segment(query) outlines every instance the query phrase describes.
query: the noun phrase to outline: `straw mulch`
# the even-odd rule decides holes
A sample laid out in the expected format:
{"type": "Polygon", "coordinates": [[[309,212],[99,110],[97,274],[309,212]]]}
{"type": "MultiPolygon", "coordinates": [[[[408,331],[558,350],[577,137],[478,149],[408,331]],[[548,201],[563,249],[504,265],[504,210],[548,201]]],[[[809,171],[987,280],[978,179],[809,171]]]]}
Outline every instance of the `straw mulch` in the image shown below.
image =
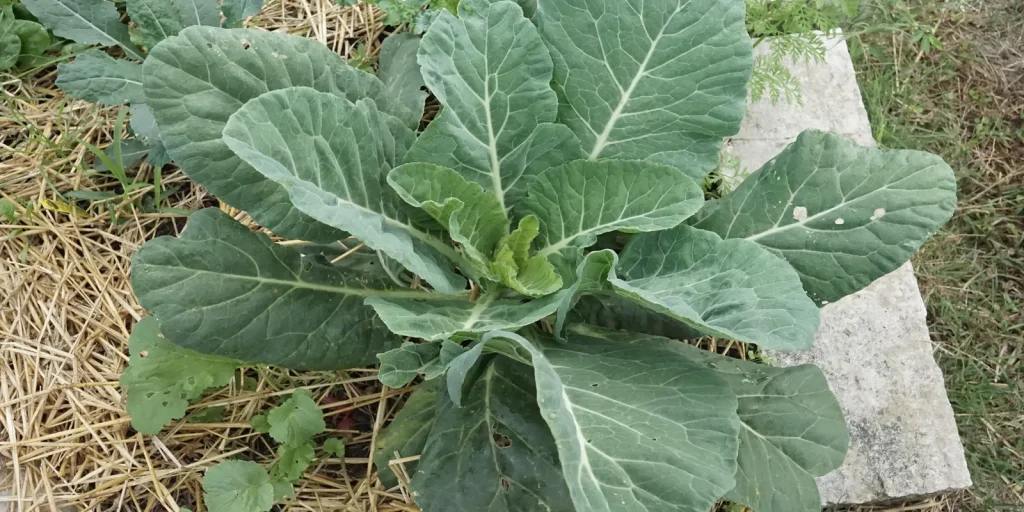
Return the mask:
{"type": "MultiPolygon", "coordinates": [[[[116,110],[69,99],[53,86],[54,69],[30,78],[3,77],[0,110],[0,200],[17,204],[14,220],[0,216],[0,473],[0,509],[8,505],[11,511],[92,510],[205,510],[198,502],[203,471],[227,457],[271,463],[273,447],[249,426],[249,418],[279,403],[279,397],[297,386],[310,389],[322,404],[332,435],[348,439],[348,458],[318,461],[296,486],[297,496],[282,505],[288,510],[418,511],[402,488],[387,490],[380,486],[367,458],[374,437],[407,390],[381,390],[373,370],[338,373],[294,373],[269,369],[253,369],[229,388],[204,398],[192,411],[223,405],[223,419],[215,423],[178,422],[156,436],[142,436],[132,431],[117,381],[127,361],[126,343],[133,324],[143,315],[129,287],[130,257],[146,239],[178,233],[187,219],[179,215],[146,213],[139,206],[153,187],[132,191],[128,201],[76,202],[63,195],[71,191],[120,191],[117,181],[93,170],[93,157],[79,140],[103,147],[110,145],[116,110]]],[[[330,0],[288,0],[270,3],[253,25],[317,39],[346,55],[362,40],[372,53],[383,31],[379,13],[364,5],[344,9],[330,0]]],[[[162,184],[170,195],[161,206],[193,210],[219,203],[180,173],[166,169],[162,184]]],[[[137,169],[136,182],[153,183],[153,168],[137,169]]]]}

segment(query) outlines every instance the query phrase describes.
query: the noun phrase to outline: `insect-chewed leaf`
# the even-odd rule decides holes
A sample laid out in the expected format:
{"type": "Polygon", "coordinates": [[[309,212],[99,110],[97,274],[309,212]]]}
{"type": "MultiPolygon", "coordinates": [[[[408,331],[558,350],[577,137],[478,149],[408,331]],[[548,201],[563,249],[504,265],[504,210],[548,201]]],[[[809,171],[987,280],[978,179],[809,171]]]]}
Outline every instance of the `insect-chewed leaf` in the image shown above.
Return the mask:
{"type": "Polygon", "coordinates": [[[377,355],[380,362],[380,369],[377,378],[384,384],[393,388],[399,388],[407,385],[411,382],[420,374],[424,374],[427,379],[435,378],[444,372],[444,366],[440,361],[441,343],[418,343],[404,342],[401,347],[377,355]]]}
{"type": "Polygon", "coordinates": [[[395,98],[410,111],[422,115],[427,94],[423,89],[425,83],[417,59],[417,55],[420,45],[420,37],[414,35],[407,32],[398,32],[389,36],[381,43],[379,77],[386,87],[389,97],[395,98]]]}
{"type": "MultiPolygon", "coordinates": [[[[377,469],[379,478],[384,485],[389,488],[398,485],[398,479],[388,463],[396,458],[412,457],[420,455],[433,425],[436,414],[437,393],[440,381],[435,380],[423,383],[413,392],[392,421],[377,437],[375,447],[374,463],[377,469]]],[[[413,474],[418,461],[411,461],[403,463],[409,474],[413,474]]]]}
{"type": "Polygon", "coordinates": [[[721,378],[680,354],[678,341],[632,334],[573,327],[564,343],[545,339],[532,343],[512,335],[532,353],[539,408],[555,439],[562,468],[576,509],[598,512],[625,511],[654,512],[707,510],[733,486],[740,424],[736,412],[737,398],[721,378]]]}
{"type": "Polygon", "coordinates": [[[456,293],[466,288],[466,280],[452,270],[453,262],[460,260],[454,248],[435,236],[416,227],[403,208],[402,200],[385,183],[387,174],[412,144],[415,134],[390,115],[380,113],[372,100],[360,100],[355,104],[335,94],[319,92],[306,86],[269,92],[249,102],[231,116],[224,129],[223,140],[235,154],[267,178],[283,186],[297,209],[324,224],[349,232],[369,247],[389,255],[443,293],[456,293]]]}
{"type": "Polygon", "coordinates": [[[417,503],[427,512],[477,512],[483,510],[504,510],[522,512],[569,512],[574,510],[560,469],[555,444],[537,406],[537,399],[529,367],[505,358],[496,358],[483,372],[459,408],[446,395],[438,398],[437,415],[411,483],[411,488],[417,495],[417,503]]]}
{"type": "Polygon", "coordinates": [[[204,501],[210,512],[269,512],[274,502],[274,487],[265,469],[254,461],[225,460],[207,470],[203,479],[204,501]]]}
{"type": "Polygon", "coordinates": [[[796,273],[786,262],[755,243],[744,240],[724,240],[713,233],[682,225],[670,230],[637,235],[627,245],[609,282],[616,294],[630,299],[656,312],[667,315],[690,325],[699,331],[776,350],[797,350],[811,347],[819,322],[819,310],[804,292],[796,273]]]}
{"type": "Polygon", "coordinates": [[[240,361],[197,353],[177,346],[162,337],[158,321],[152,317],[145,317],[136,324],[129,339],[130,361],[119,381],[126,392],[126,409],[132,415],[132,427],[144,434],[156,434],[171,421],[184,416],[189,400],[197,398],[207,389],[226,385],[230,382],[236,369],[242,365],[240,361]]]}
{"type": "Polygon", "coordinates": [[[812,365],[777,368],[722,356],[682,344],[681,349],[690,358],[703,364],[726,382],[739,398],[738,412],[741,424],[736,488],[726,496],[729,500],[746,505],[759,512],[815,512],[821,510],[821,500],[814,477],[822,476],[842,465],[849,442],[849,433],[841,410],[820,369],[812,365]]]}
{"type": "Polygon", "coordinates": [[[200,25],[216,27],[220,25],[220,19],[221,15],[217,0],[170,0],[177,8],[181,16],[181,20],[184,27],[200,25]]]}
{"type": "Polygon", "coordinates": [[[175,2],[167,0],[126,0],[126,9],[131,20],[139,28],[144,45],[150,48],[167,38],[175,35],[183,29],[182,16],[175,2]]]}
{"type": "Polygon", "coordinates": [[[578,141],[566,127],[554,124],[557,111],[557,99],[551,87],[552,62],[536,28],[523,16],[522,9],[512,1],[464,0],[459,4],[459,18],[442,11],[422,40],[418,58],[427,84],[445,107],[439,117],[431,122],[410,153],[408,161],[422,161],[447,166],[496,194],[502,207],[507,209],[523,196],[529,177],[555,165],[584,156],[578,141]]]}
{"type": "Polygon", "coordinates": [[[509,222],[501,205],[495,195],[474,182],[469,182],[454,170],[428,163],[409,163],[394,169],[388,176],[388,182],[406,202],[427,212],[447,230],[454,241],[459,243],[471,262],[473,271],[480,276],[490,277],[489,264],[496,245],[509,231],[509,222]]]}
{"type": "Polygon", "coordinates": [[[475,302],[463,301],[422,301],[377,297],[367,298],[366,303],[373,307],[392,332],[405,336],[410,336],[434,341],[454,337],[475,337],[493,330],[514,330],[533,323],[554,313],[562,296],[556,294],[525,302],[514,299],[500,299],[488,293],[475,302]]]}
{"type": "Polygon", "coordinates": [[[120,16],[114,4],[106,0],[22,0],[23,5],[44,25],[56,35],[82,44],[96,44],[106,46],[120,46],[128,56],[140,60],[145,58],[140,49],[131,42],[127,24],[120,22],[120,16]]]}
{"type": "Polygon", "coordinates": [[[594,162],[582,160],[569,163],[546,171],[532,181],[528,189],[528,196],[521,206],[523,214],[534,214],[541,220],[541,228],[538,238],[538,256],[557,256],[573,268],[577,265],[582,255],[582,249],[595,244],[598,235],[612,231],[633,232],[648,232],[673,228],[698,211],[703,203],[703,192],[696,182],[677,169],[664,165],[641,161],[610,161],[594,162]]]}
{"type": "Polygon", "coordinates": [[[278,246],[263,234],[255,233],[217,209],[207,209],[194,213],[180,238],[163,237],[146,243],[133,258],[132,285],[141,304],[161,321],[164,336],[177,345],[201,352],[251,361],[304,369],[342,369],[372,363],[376,354],[399,345],[400,339],[388,331],[369,307],[361,305],[365,297],[378,294],[402,297],[421,296],[420,292],[396,290],[388,279],[323,265],[316,258],[306,257],[293,248],[278,246]]]}
{"type": "Polygon", "coordinates": [[[836,301],[863,288],[878,278],[896,269],[951,217],[956,205],[956,184],[953,171],[940,157],[923,152],[882,150],[857,146],[839,135],[808,130],[795,142],[716,204],[714,210],[696,225],[701,228],[716,232],[724,238],[742,238],[757,242],[788,261],[797,270],[809,295],[820,304],[836,301]]]}
{"type": "Polygon", "coordinates": [[[383,85],[376,77],[348,66],[340,56],[316,40],[253,29],[225,29],[195,26],[187,28],[153,48],[144,65],[145,99],[152,109],[169,155],[189,176],[226,202],[249,213],[258,222],[282,237],[330,244],[348,235],[326,226],[299,212],[291,203],[283,187],[263,176],[235,155],[224,143],[222,135],[229,117],[247,102],[269,91],[298,86],[305,86],[346,97],[352,101],[370,97],[385,112],[395,115],[411,128],[418,126],[420,116],[387,97],[383,85]]]}
{"type": "Polygon", "coordinates": [[[752,69],[751,47],[744,22],[744,2],[740,0],[649,0],[641,3],[616,0],[539,0],[536,20],[554,63],[554,86],[559,98],[559,121],[568,125],[581,141],[590,158],[646,159],[669,164],[700,180],[717,165],[722,138],[736,134],[745,111],[746,88],[752,69]]]}
{"type": "Polygon", "coordinates": [[[73,62],[59,64],[56,85],[62,90],[76,98],[103,105],[118,105],[130,103],[145,103],[145,96],[142,83],[142,65],[126,60],[118,60],[99,50],[95,50],[78,55],[73,62]]]}

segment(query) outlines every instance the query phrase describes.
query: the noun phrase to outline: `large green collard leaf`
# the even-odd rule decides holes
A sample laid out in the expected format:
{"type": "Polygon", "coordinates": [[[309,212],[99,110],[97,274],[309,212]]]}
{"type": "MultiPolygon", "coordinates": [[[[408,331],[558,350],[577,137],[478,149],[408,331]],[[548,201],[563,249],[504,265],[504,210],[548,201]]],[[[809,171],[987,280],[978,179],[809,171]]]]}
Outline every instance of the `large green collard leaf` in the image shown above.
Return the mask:
{"type": "Polygon", "coordinates": [[[842,465],[849,443],[849,433],[841,410],[820,369],[812,365],[778,368],[747,362],[684,346],[684,352],[719,375],[739,397],[738,412],[741,424],[736,488],[725,496],[729,500],[749,506],[758,512],[818,512],[821,508],[821,500],[814,477],[823,476],[842,465]]]}
{"type": "Polygon", "coordinates": [[[419,292],[390,289],[394,286],[387,279],[320,264],[316,258],[306,257],[293,248],[274,245],[266,235],[253,232],[217,209],[207,209],[194,213],[180,238],[162,237],[146,243],[133,258],[132,285],[141,305],[160,320],[164,336],[175,344],[198,352],[301,369],[344,369],[374,362],[376,354],[399,345],[400,339],[389,332],[363,300],[369,295],[420,296],[419,292]]]}
{"type": "Polygon", "coordinates": [[[429,162],[449,167],[496,194],[502,207],[507,209],[521,197],[530,177],[549,167],[584,156],[575,137],[564,126],[556,125],[557,99],[550,85],[552,70],[551,60],[536,28],[523,16],[521,8],[512,1],[463,0],[459,6],[459,18],[442,11],[421,42],[419,60],[426,84],[446,108],[431,123],[410,152],[409,160],[429,162]]]}
{"type": "Polygon", "coordinates": [[[235,154],[267,178],[281,185],[299,210],[325,225],[349,232],[372,249],[385,253],[444,293],[456,293],[466,288],[466,280],[452,271],[452,261],[460,261],[455,249],[439,238],[416,227],[405,212],[403,201],[386,185],[386,177],[412,144],[416,134],[393,117],[379,112],[372,100],[360,100],[355,104],[340,96],[306,87],[297,87],[269,92],[249,102],[231,116],[224,129],[223,141],[235,154]]]}
{"type": "Polygon", "coordinates": [[[492,294],[486,294],[475,302],[461,301],[426,301],[406,300],[383,297],[370,297],[366,301],[377,313],[392,332],[400,335],[420,338],[431,341],[454,337],[475,338],[484,333],[494,330],[513,330],[534,323],[556,312],[561,297],[558,293],[523,303],[517,299],[500,299],[492,294]]]}
{"type": "Polygon", "coordinates": [[[536,347],[521,338],[520,342],[532,351],[539,407],[553,434],[565,476],[576,509],[598,512],[663,512],[672,511],[705,512],[733,486],[740,425],[736,413],[737,398],[719,377],[680,354],[678,341],[573,328],[565,342],[539,341],[536,347]]]}
{"type": "Polygon", "coordinates": [[[411,483],[415,499],[425,512],[574,512],[559,464],[555,443],[538,410],[534,386],[529,367],[505,358],[496,358],[476,381],[460,409],[446,396],[438,397],[437,414],[411,483]]]}
{"type": "Polygon", "coordinates": [[[243,363],[236,360],[202,354],[181,348],[163,338],[158,321],[152,317],[145,317],[136,324],[129,339],[130,360],[120,379],[120,384],[126,391],[126,408],[132,419],[132,426],[141,433],[149,435],[156,434],[173,420],[183,417],[190,400],[198,398],[209,388],[224,386],[230,382],[236,369],[243,363]]]}
{"type": "Polygon", "coordinates": [[[425,85],[417,59],[417,55],[420,44],[420,37],[407,32],[400,32],[388,36],[381,45],[379,61],[380,65],[378,76],[386,88],[388,96],[396,99],[409,110],[418,114],[422,114],[427,94],[423,89],[425,85]]]}
{"type": "Polygon", "coordinates": [[[455,170],[426,163],[409,163],[394,169],[387,177],[388,182],[406,202],[425,211],[448,231],[452,239],[460,244],[472,265],[470,269],[479,276],[490,276],[488,267],[496,245],[509,231],[509,224],[503,208],[494,194],[485,190],[477,183],[467,181],[455,170]]]}
{"type": "Polygon", "coordinates": [[[530,183],[527,198],[522,205],[523,214],[534,214],[540,219],[542,228],[537,240],[539,256],[559,256],[574,268],[579,262],[583,249],[596,243],[598,235],[612,231],[635,232],[657,231],[674,227],[698,211],[703,203],[703,192],[697,183],[675,168],[650,162],[617,160],[597,162],[577,161],[547,170],[530,183]]]}
{"type": "MultiPolygon", "coordinates": [[[[374,463],[377,469],[379,479],[388,488],[398,485],[398,480],[389,463],[393,459],[420,456],[436,417],[436,406],[439,381],[424,382],[412,393],[389,425],[377,437],[375,447],[374,463]]],[[[413,474],[419,461],[412,461],[403,463],[409,474],[413,474]]]]}
{"type": "Polygon", "coordinates": [[[614,274],[609,277],[609,283],[616,294],[630,299],[656,312],[667,315],[690,325],[702,332],[726,338],[752,343],[774,350],[797,350],[809,348],[819,324],[819,310],[804,292],[796,273],[786,262],[754,243],[744,240],[724,240],[714,233],[683,225],[671,230],[637,235],[626,245],[614,274]]]}
{"type": "Polygon", "coordinates": [[[143,44],[147,47],[151,48],[168,37],[172,37],[183,29],[182,16],[174,2],[167,0],[126,0],[126,9],[131,20],[140,30],[143,44]]]}
{"type": "Polygon", "coordinates": [[[834,302],[865,287],[876,279],[896,269],[952,216],[956,203],[956,185],[953,171],[939,156],[915,151],[897,151],[860,147],[838,135],[808,130],[798,140],[720,201],[712,212],[696,225],[701,228],[716,232],[724,238],[744,238],[758,243],[786,259],[799,273],[808,294],[819,304],[834,302]]]}
{"type": "Polygon", "coordinates": [[[115,59],[103,51],[95,50],[78,55],[73,62],[59,64],[56,86],[73,97],[102,105],[119,105],[131,103],[145,103],[145,98],[142,79],[142,65],[130,61],[115,59]]]}
{"type": "Polygon", "coordinates": [[[144,59],[142,52],[131,42],[127,25],[120,21],[120,16],[114,3],[107,0],[23,0],[23,5],[44,25],[56,35],[82,44],[96,44],[104,46],[120,46],[128,56],[140,60],[144,59]]]}
{"type": "Polygon", "coordinates": [[[590,158],[648,159],[677,167],[698,179],[716,167],[722,138],[736,134],[745,111],[746,87],[753,66],[751,46],[744,24],[744,2],[740,0],[647,0],[642,3],[616,0],[539,0],[536,20],[554,63],[554,87],[559,99],[559,121],[569,126],[581,141],[590,158]]]}
{"type": "Polygon", "coordinates": [[[191,177],[227,203],[246,211],[259,223],[281,236],[293,239],[329,243],[347,237],[344,233],[317,222],[295,209],[282,186],[266,178],[236,156],[224,143],[222,134],[229,117],[247,102],[268,91],[297,86],[305,86],[346,97],[352,101],[367,97],[375,100],[379,108],[400,118],[411,128],[418,126],[420,113],[412,114],[405,108],[386,97],[383,85],[376,77],[348,66],[340,56],[316,40],[253,29],[225,29],[195,26],[187,28],[153,48],[144,65],[145,98],[153,111],[169,156],[191,177]]]}
{"type": "Polygon", "coordinates": [[[181,20],[184,27],[200,25],[216,27],[220,25],[220,19],[221,15],[217,0],[170,0],[176,6],[181,16],[181,20]]]}

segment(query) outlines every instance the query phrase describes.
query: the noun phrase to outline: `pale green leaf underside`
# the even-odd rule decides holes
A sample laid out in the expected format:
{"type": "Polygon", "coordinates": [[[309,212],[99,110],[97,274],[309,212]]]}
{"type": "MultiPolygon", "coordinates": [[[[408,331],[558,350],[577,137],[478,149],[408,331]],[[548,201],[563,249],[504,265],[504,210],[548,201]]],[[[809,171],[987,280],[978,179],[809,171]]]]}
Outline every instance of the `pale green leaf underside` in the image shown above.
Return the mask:
{"type": "Polygon", "coordinates": [[[171,0],[178,10],[181,15],[181,20],[184,27],[199,25],[219,27],[221,14],[216,0],[171,0]]]}
{"type": "Polygon", "coordinates": [[[146,47],[150,48],[167,38],[175,35],[183,29],[182,16],[174,2],[167,0],[126,0],[126,10],[133,23],[137,26],[141,33],[143,43],[146,47]]]}
{"type": "Polygon", "coordinates": [[[442,346],[438,343],[418,343],[404,342],[400,347],[377,355],[380,362],[378,378],[383,384],[393,388],[400,388],[409,384],[420,374],[424,374],[427,379],[436,378],[444,369],[439,359],[442,346]]]}
{"type": "Polygon", "coordinates": [[[394,33],[386,38],[381,45],[379,61],[381,66],[378,75],[386,88],[388,96],[396,99],[410,111],[417,114],[422,114],[427,93],[421,89],[425,86],[417,59],[417,55],[420,44],[420,37],[407,32],[394,33]]]}
{"type": "Polygon", "coordinates": [[[509,222],[501,205],[495,195],[474,182],[469,182],[454,170],[428,163],[409,163],[394,169],[387,178],[389,184],[410,205],[423,209],[446,229],[453,240],[459,243],[473,266],[475,273],[483,275],[489,274],[488,267],[498,241],[509,232],[509,222]]]}
{"type": "Polygon", "coordinates": [[[804,293],[797,274],[786,262],[755,243],[744,240],[724,240],[714,233],[683,225],[670,230],[637,235],[624,248],[614,275],[610,276],[609,281],[616,294],[630,299],[654,311],[677,319],[705,333],[755,344],[774,350],[796,350],[809,348],[819,324],[819,309],[804,293]]]}
{"type": "Polygon", "coordinates": [[[572,329],[566,342],[541,341],[533,356],[539,407],[554,436],[565,477],[576,509],[598,512],[663,512],[672,511],[705,512],[734,485],[739,424],[736,414],[736,398],[720,378],[679,354],[676,341],[625,334],[572,329]]]}
{"type": "Polygon", "coordinates": [[[399,337],[391,334],[370,308],[363,305],[365,297],[377,294],[407,296],[410,292],[395,290],[387,279],[327,266],[289,247],[276,246],[263,234],[255,233],[219,210],[207,209],[194,213],[180,238],[162,237],[146,243],[133,258],[132,287],[142,306],[160,320],[165,337],[177,345],[200,352],[255,362],[302,369],[345,369],[375,362],[375,355],[399,345],[399,337]]]}
{"type": "Polygon", "coordinates": [[[107,0],[23,0],[23,5],[56,35],[82,44],[96,44],[104,46],[120,46],[128,56],[140,60],[145,59],[141,51],[131,42],[127,24],[123,23],[114,3],[107,0]]]}
{"type": "Polygon", "coordinates": [[[812,365],[778,368],[747,362],[684,346],[691,358],[704,364],[726,381],[739,398],[738,414],[742,423],[736,480],[738,485],[725,498],[748,506],[759,512],[818,512],[821,508],[821,500],[814,477],[823,476],[842,465],[849,443],[849,433],[840,407],[820,369],[812,365]]]}
{"type": "Polygon", "coordinates": [[[492,330],[515,330],[523,326],[531,324],[556,312],[560,295],[556,294],[524,303],[518,300],[499,299],[487,294],[475,302],[461,301],[425,301],[405,300],[382,297],[370,297],[365,302],[374,308],[379,316],[392,332],[405,336],[410,336],[432,341],[458,336],[468,338],[474,338],[492,330]]]}
{"type": "Polygon", "coordinates": [[[73,97],[102,105],[119,105],[131,103],[145,103],[142,65],[126,60],[117,60],[102,51],[94,50],[77,56],[73,62],[59,64],[56,84],[59,88],[73,97]]]}
{"type": "Polygon", "coordinates": [[[156,434],[173,420],[183,417],[190,400],[197,398],[207,389],[227,385],[231,380],[235,371],[242,363],[235,360],[206,355],[180,348],[162,337],[158,321],[152,317],[145,317],[136,324],[129,339],[130,360],[120,379],[120,384],[126,391],[126,409],[132,416],[132,427],[141,433],[149,435],[156,434]]]}
{"type": "Polygon", "coordinates": [[[232,114],[250,100],[268,91],[298,86],[305,86],[346,97],[352,102],[364,97],[374,99],[380,109],[396,116],[412,129],[418,125],[420,116],[386,98],[383,85],[376,77],[348,66],[341,57],[322,44],[312,39],[253,29],[225,29],[195,26],[187,28],[153,48],[144,65],[144,80],[147,104],[152,108],[169,155],[192,178],[225,202],[248,213],[263,226],[286,238],[332,244],[348,235],[313,220],[293,207],[283,187],[266,178],[236,156],[224,143],[222,136],[225,125],[232,114]]]}
{"type": "Polygon", "coordinates": [[[595,244],[598,235],[612,231],[635,232],[657,231],[674,227],[698,211],[703,203],[703,191],[694,181],[675,168],[647,162],[618,160],[597,162],[577,161],[547,170],[530,183],[527,198],[520,207],[523,214],[535,214],[541,220],[541,229],[537,240],[538,254],[542,256],[560,255],[572,266],[578,264],[582,249],[595,244]]]}
{"type": "Polygon", "coordinates": [[[956,185],[953,171],[940,157],[923,152],[883,150],[858,146],[837,134],[809,131],[802,134],[797,141],[716,204],[714,210],[696,225],[727,238],[743,238],[757,242],[784,258],[797,270],[809,295],[820,304],[836,301],[859,290],[905,263],[915,251],[951,217],[956,205],[956,185]]]}
{"type": "Polygon", "coordinates": [[[554,61],[554,86],[559,98],[559,121],[569,126],[582,142],[589,158],[649,159],[676,167],[699,179],[716,166],[722,138],[736,134],[745,111],[746,87],[752,68],[751,46],[744,22],[743,0],[648,0],[640,3],[615,0],[539,0],[536,20],[554,61]]]}
{"type": "Polygon", "coordinates": [[[274,488],[266,471],[259,463],[237,460],[225,460],[207,470],[203,479],[204,501],[210,512],[268,512],[274,504],[274,488]]]}
{"type": "Polygon", "coordinates": [[[419,60],[426,83],[445,107],[439,117],[431,122],[410,153],[409,161],[425,161],[449,167],[496,194],[503,208],[509,208],[521,196],[529,177],[550,166],[584,156],[568,129],[553,124],[557,110],[557,99],[550,85],[552,70],[551,60],[536,28],[523,16],[521,7],[510,1],[465,0],[459,4],[459,18],[445,11],[432,23],[421,44],[419,60]]]}
{"type": "Polygon", "coordinates": [[[269,92],[249,102],[231,116],[224,129],[223,141],[236,155],[266,177],[282,186],[297,209],[325,225],[349,232],[367,246],[390,256],[443,293],[456,293],[466,288],[466,279],[454,273],[452,260],[458,261],[455,249],[440,239],[417,228],[403,210],[402,200],[386,184],[386,176],[407,151],[416,135],[396,119],[378,111],[372,100],[360,100],[354,104],[343,97],[305,87],[297,87],[269,92]]]}
{"type": "Polygon", "coordinates": [[[555,444],[539,412],[529,367],[504,358],[497,358],[483,372],[459,408],[446,396],[439,396],[437,416],[411,483],[417,502],[425,512],[573,512],[573,508],[559,466],[555,444]]]}
{"type": "MultiPolygon", "coordinates": [[[[389,425],[376,438],[374,463],[381,481],[388,488],[398,485],[398,479],[388,463],[393,460],[420,455],[434,422],[439,381],[435,380],[423,383],[412,393],[389,425]]],[[[405,470],[410,474],[414,474],[418,461],[404,462],[405,470]]]]}

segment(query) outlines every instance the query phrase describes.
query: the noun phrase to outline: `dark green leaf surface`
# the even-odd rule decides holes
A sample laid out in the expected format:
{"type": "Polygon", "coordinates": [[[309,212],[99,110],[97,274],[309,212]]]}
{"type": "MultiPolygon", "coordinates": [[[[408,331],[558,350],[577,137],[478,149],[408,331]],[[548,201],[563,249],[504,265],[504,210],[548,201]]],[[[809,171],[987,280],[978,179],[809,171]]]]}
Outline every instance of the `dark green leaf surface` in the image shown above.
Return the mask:
{"type": "Polygon", "coordinates": [[[297,86],[305,86],[344,96],[353,101],[366,97],[374,99],[381,109],[397,116],[413,129],[419,124],[419,113],[414,114],[386,97],[382,83],[375,77],[348,66],[340,56],[315,40],[252,29],[227,30],[210,27],[191,27],[155,46],[143,67],[147,102],[153,110],[169,155],[191,177],[227,203],[244,210],[262,225],[283,237],[330,244],[348,235],[313,220],[293,207],[283,187],[266,178],[240,159],[223,143],[222,134],[229,117],[248,101],[268,91],[297,86]]]}
{"type": "Polygon", "coordinates": [[[386,184],[386,177],[412,144],[415,134],[396,119],[379,111],[371,100],[360,100],[355,104],[337,95],[301,87],[271,91],[249,102],[231,116],[224,129],[223,140],[233,152],[264,176],[284,187],[295,208],[324,224],[349,232],[372,249],[385,253],[443,293],[456,293],[466,289],[466,280],[453,272],[453,261],[460,261],[455,249],[439,238],[417,227],[405,212],[404,203],[386,184]]]}
{"type": "Polygon", "coordinates": [[[714,233],[683,225],[671,230],[637,235],[627,245],[609,282],[617,294],[630,299],[658,313],[664,314],[690,325],[699,331],[725,338],[739,340],[775,350],[796,350],[810,348],[819,323],[819,309],[805,294],[796,273],[786,262],[755,243],[744,240],[723,240],[714,233]]]}
{"type": "Polygon", "coordinates": [[[565,342],[541,341],[537,347],[524,340],[520,341],[533,352],[538,404],[557,444],[561,465],[576,509],[599,512],[667,512],[672,511],[705,512],[735,484],[736,458],[740,425],[736,413],[737,398],[726,384],[712,372],[690,361],[679,351],[680,342],[633,334],[572,328],[565,342]]]}
{"type": "MultiPolygon", "coordinates": [[[[439,386],[439,380],[424,382],[413,392],[392,421],[377,437],[374,461],[381,482],[388,488],[398,485],[398,481],[388,462],[394,459],[421,455],[436,414],[437,393],[439,386]]],[[[416,470],[417,460],[403,463],[410,475],[416,470]]]]}
{"type": "Polygon", "coordinates": [[[14,67],[18,60],[21,53],[21,42],[18,36],[12,32],[6,31],[7,27],[0,26],[0,70],[6,70],[14,67]]]}
{"type": "Polygon", "coordinates": [[[22,0],[23,5],[44,25],[56,35],[80,43],[107,46],[120,46],[128,56],[140,60],[144,59],[142,52],[131,42],[127,24],[120,21],[120,16],[114,3],[106,0],[22,0]]]}
{"type": "Polygon", "coordinates": [[[554,441],[538,410],[534,386],[529,367],[504,358],[497,358],[484,371],[464,400],[463,407],[458,407],[446,396],[439,397],[437,415],[411,484],[417,502],[425,512],[574,512],[561,471],[554,441]]]}
{"type": "Polygon", "coordinates": [[[425,85],[417,59],[417,54],[420,44],[420,38],[407,32],[400,32],[388,36],[381,45],[379,61],[380,65],[378,76],[386,88],[388,96],[396,99],[413,113],[422,114],[427,94],[423,89],[425,85]]]}
{"type": "Polygon", "coordinates": [[[583,249],[596,243],[598,235],[612,231],[633,232],[646,232],[663,230],[676,226],[699,210],[703,202],[703,193],[697,183],[675,168],[650,162],[621,161],[577,161],[547,170],[530,183],[527,198],[521,207],[523,214],[534,214],[541,220],[541,229],[537,241],[538,255],[548,257],[558,255],[574,267],[578,264],[583,249]]]}
{"type": "Polygon", "coordinates": [[[419,296],[418,292],[395,290],[389,280],[323,265],[291,248],[274,245],[267,236],[255,233],[217,209],[207,209],[194,213],[180,238],[163,237],[146,243],[133,258],[132,283],[140,303],[161,321],[164,335],[175,344],[197,351],[251,361],[303,369],[343,369],[373,363],[376,354],[398,346],[400,340],[390,332],[362,302],[369,295],[419,296]]]}
{"type": "Polygon", "coordinates": [[[557,99],[550,85],[552,70],[551,60],[536,28],[523,16],[521,8],[512,1],[464,0],[459,4],[459,18],[443,11],[431,25],[421,43],[419,60],[427,85],[445,107],[437,119],[433,120],[410,152],[409,161],[430,162],[455,169],[466,178],[495,193],[502,207],[508,209],[521,197],[530,178],[548,167],[584,156],[578,142],[564,126],[553,125],[557,110],[557,99]]]}
{"type": "Polygon", "coordinates": [[[744,24],[744,2],[740,0],[649,0],[641,3],[616,0],[539,0],[536,20],[554,63],[554,86],[559,98],[559,121],[568,125],[581,141],[589,158],[647,159],[675,166],[695,178],[701,178],[716,166],[722,138],[736,134],[745,111],[746,87],[752,68],[751,45],[744,24]]]}
{"type": "Polygon", "coordinates": [[[120,384],[126,391],[126,405],[128,413],[132,415],[132,427],[142,434],[156,434],[171,421],[183,417],[190,400],[200,397],[206,389],[228,385],[236,369],[242,365],[240,361],[197,353],[179,347],[163,338],[158,321],[152,317],[145,317],[136,324],[129,339],[130,360],[120,379],[120,384]]]}
{"type": "Polygon", "coordinates": [[[725,498],[748,506],[759,512],[816,512],[821,510],[821,500],[814,477],[823,476],[842,465],[849,443],[849,433],[841,410],[820,369],[812,365],[778,368],[747,362],[684,346],[690,357],[716,372],[739,397],[738,413],[741,421],[740,444],[736,477],[737,485],[725,498]]]}
{"type": "Polygon", "coordinates": [[[392,332],[404,336],[408,336],[434,341],[453,337],[474,338],[492,330],[514,330],[533,323],[555,313],[561,296],[556,294],[526,302],[515,299],[501,299],[492,294],[481,296],[476,302],[445,300],[418,301],[383,297],[370,297],[365,302],[372,307],[392,332]]]}
{"type": "Polygon", "coordinates": [[[46,28],[34,21],[19,19],[13,19],[10,24],[9,28],[12,33],[17,36],[20,42],[20,48],[16,65],[23,69],[50,64],[50,59],[43,54],[52,46],[52,39],[46,28]]]}
{"type": "Polygon", "coordinates": [[[940,157],[923,152],[883,150],[858,146],[839,135],[808,130],[798,140],[720,201],[713,212],[696,225],[727,238],[742,238],[757,242],[788,261],[800,275],[807,293],[819,304],[833,302],[859,290],[905,263],[915,251],[951,217],[956,205],[956,184],[953,171],[940,157]]]}
{"type": "Polygon", "coordinates": [[[141,32],[143,45],[150,48],[167,38],[175,35],[183,29],[182,16],[174,2],[167,0],[126,0],[126,9],[129,16],[141,32]]]}
{"type": "Polygon", "coordinates": [[[95,50],[78,55],[73,62],[59,64],[56,85],[62,90],[76,98],[103,105],[118,105],[130,103],[145,103],[145,97],[142,81],[142,65],[125,60],[118,60],[99,50],[95,50]]]}
{"type": "Polygon", "coordinates": [[[435,378],[445,369],[439,360],[441,349],[440,343],[420,343],[404,342],[400,347],[377,355],[380,362],[380,369],[377,378],[384,384],[393,388],[400,388],[409,384],[420,374],[425,374],[427,379],[435,378]]]}

